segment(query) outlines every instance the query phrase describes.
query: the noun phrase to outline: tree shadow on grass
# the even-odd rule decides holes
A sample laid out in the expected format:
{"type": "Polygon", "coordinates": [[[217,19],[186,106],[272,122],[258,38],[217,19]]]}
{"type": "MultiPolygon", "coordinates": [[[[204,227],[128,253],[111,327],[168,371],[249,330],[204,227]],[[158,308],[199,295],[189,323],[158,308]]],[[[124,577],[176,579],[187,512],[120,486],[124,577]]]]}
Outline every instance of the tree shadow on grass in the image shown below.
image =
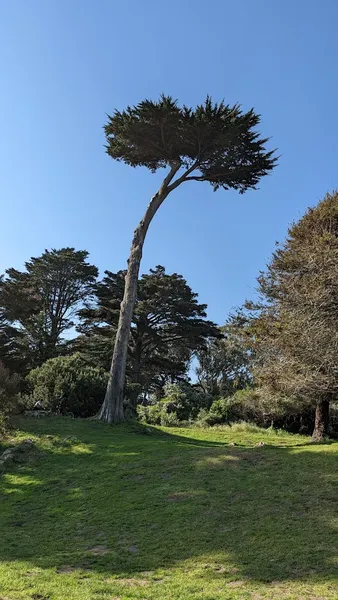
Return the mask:
{"type": "Polygon", "coordinates": [[[275,447],[271,446],[244,448],[162,433],[137,434],[142,428],[129,433],[125,427],[112,430],[96,423],[50,420],[49,424],[24,422],[25,430],[32,435],[42,431],[55,438],[44,451],[44,455],[32,462],[20,465],[4,475],[1,526],[0,555],[1,561],[26,561],[40,568],[59,568],[63,565],[111,575],[157,570],[192,560],[220,564],[230,562],[236,565],[242,577],[258,581],[283,581],[304,578],[336,578],[338,574],[337,454],[334,446],[275,447]],[[66,436],[73,435],[68,445],[57,444],[59,434],[66,436]]]}

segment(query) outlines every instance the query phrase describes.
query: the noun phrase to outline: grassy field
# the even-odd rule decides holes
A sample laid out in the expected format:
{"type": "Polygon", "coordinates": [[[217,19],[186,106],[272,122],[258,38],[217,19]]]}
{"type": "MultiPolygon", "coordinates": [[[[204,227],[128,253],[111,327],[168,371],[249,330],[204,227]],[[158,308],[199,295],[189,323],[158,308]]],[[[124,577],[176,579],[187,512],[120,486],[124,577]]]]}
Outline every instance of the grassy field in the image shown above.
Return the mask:
{"type": "Polygon", "coordinates": [[[1,479],[2,494],[0,508],[0,600],[162,600],[166,599],[203,600],[270,599],[317,600],[338,599],[338,444],[313,445],[308,438],[257,431],[239,427],[232,429],[157,429],[139,426],[108,427],[98,423],[63,418],[21,419],[15,440],[31,438],[37,446],[18,464],[6,470],[1,479]]]}

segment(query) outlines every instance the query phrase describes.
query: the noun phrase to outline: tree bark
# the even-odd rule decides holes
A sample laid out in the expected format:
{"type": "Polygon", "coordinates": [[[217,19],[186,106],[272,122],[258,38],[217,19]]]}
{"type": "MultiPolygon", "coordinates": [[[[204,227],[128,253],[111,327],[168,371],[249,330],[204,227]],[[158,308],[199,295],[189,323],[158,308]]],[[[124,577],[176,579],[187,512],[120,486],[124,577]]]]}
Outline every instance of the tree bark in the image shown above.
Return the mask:
{"type": "Polygon", "coordinates": [[[108,423],[117,423],[124,421],[124,410],[123,406],[126,365],[130,332],[137,291],[138,278],[144,242],[148,228],[155,214],[171,190],[168,186],[179,169],[181,164],[173,164],[160,189],[151,199],[144,216],[135,231],[132,243],[125,282],[124,296],[121,305],[118,325],[108,383],[104,401],[99,413],[98,418],[108,423]]]}
{"type": "Polygon", "coordinates": [[[328,435],[329,419],[329,407],[330,405],[329,400],[325,399],[317,402],[315,416],[315,423],[314,430],[312,436],[313,441],[321,441],[328,435]]]}

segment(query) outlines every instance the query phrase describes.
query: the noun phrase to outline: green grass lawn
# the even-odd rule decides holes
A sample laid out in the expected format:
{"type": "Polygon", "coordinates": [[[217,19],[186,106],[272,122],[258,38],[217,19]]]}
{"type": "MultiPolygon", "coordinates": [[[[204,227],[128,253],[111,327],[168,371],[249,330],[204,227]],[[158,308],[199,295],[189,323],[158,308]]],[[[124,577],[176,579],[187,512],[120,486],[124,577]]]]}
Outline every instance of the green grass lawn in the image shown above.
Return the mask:
{"type": "Polygon", "coordinates": [[[38,447],[20,463],[6,470],[1,480],[2,494],[0,508],[0,600],[162,600],[166,599],[199,600],[275,599],[320,600],[338,598],[338,443],[313,445],[308,438],[244,429],[160,429],[138,426],[109,427],[95,422],[62,418],[20,419],[16,438],[32,438],[38,447]]]}

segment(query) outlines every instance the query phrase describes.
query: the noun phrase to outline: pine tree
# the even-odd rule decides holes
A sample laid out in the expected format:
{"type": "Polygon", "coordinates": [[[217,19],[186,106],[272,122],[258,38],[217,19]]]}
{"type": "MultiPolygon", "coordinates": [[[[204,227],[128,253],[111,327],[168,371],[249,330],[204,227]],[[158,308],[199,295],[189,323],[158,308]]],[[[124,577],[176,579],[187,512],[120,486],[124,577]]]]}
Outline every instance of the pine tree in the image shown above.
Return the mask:
{"type": "MultiPolygon", "coordinates": [[[[167,274],[161,265],[139,278],[128,343],[127,370],[127,380],[130,389],[143,394],[158,391],[168,382],[175,382],[185,378],[189,363],[193,352],[204,347],[208,338],[220,335],[218,328],[214,323],[206,319],[206,305],[198,303],[197,294],[192,291],[183,277],[177,273],[167,274]]],[[[77,342],[77,346],[93,364],[99,364],[107,368],[111,353],[112,342],[115,338],[118,326],[120,306],[124,296],[125,270],[114,274],[106,270],[105,277],[96,285],[97,308],[83,309],[80,313],[82,320],[79,330],[82,334],[77,342]]]]}
{"type": "Polygon", "coordinates": [[[3,333],[16,331],[16,339],[12,336],[16,349],[15,354],[20,356],[26,370],[42,364],[46,360],[62,353],[65,348],[64,334],[74,326],[74,319],[80,306],[90,298],[98,272],[96,267],[87,262],[88,252],[84,251],[77,251],[73,248],[65,248],[58,250],[47,250],[39,257],[32,257],[25,265],[25,272],[13,268],[7,269],[5,276],[0,282],[0,315],[4,324],[3,333]]]}

